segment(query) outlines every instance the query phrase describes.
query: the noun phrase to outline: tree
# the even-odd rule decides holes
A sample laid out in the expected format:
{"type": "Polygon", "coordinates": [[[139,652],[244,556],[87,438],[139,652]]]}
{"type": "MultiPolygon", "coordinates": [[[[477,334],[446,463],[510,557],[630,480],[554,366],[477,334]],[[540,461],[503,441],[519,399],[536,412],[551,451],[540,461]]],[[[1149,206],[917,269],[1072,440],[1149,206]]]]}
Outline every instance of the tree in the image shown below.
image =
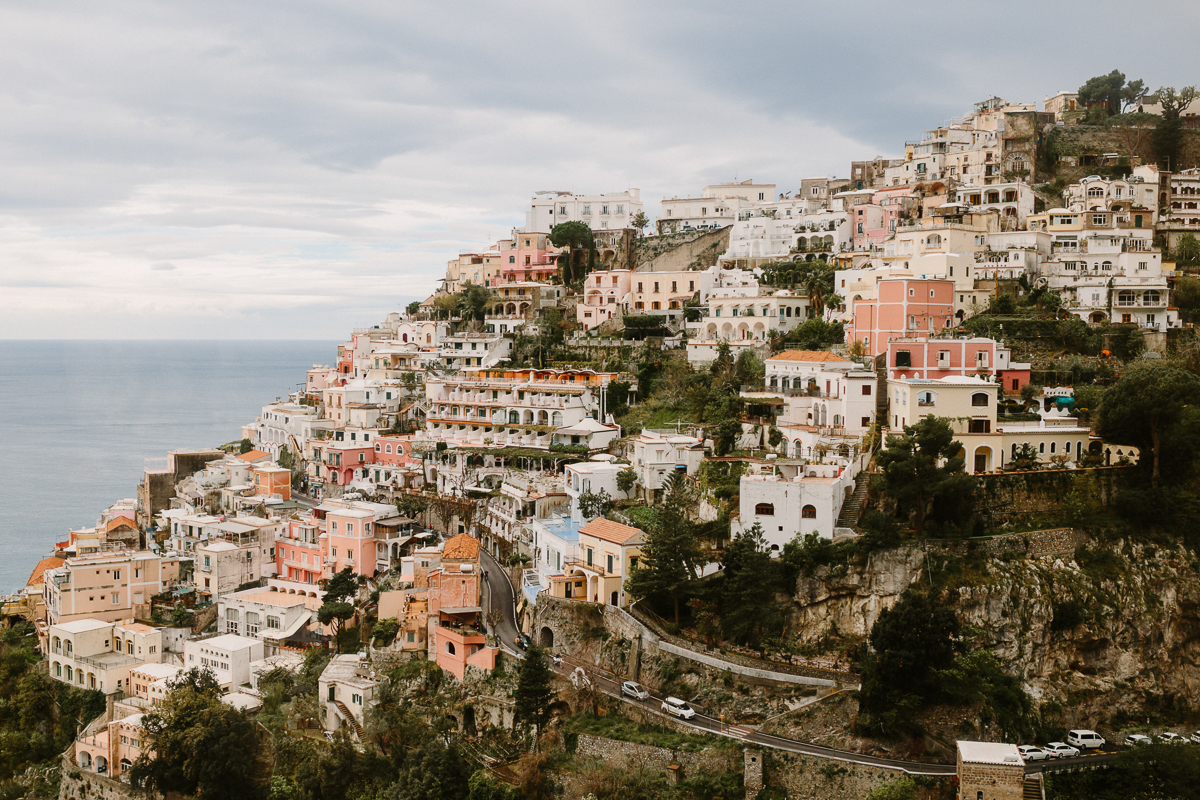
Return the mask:
{"type": "Polygon", "coordinates": [[[243,438],[239,444],[239,453],[244,454],[248,452],[253,449],[253,445],[252,441],[248,438],[243,438]]]}
{"type": "Polygon", "coordinates": [[[255,725],[246,715],[219,701],[219,687],[209,671],[192,670],[174,683],[160,706],[142,717],[144,743],[141,755],[130,771],[131,785],[153,794],[177,793],[221,800],[260,797],[264,794],[263,774],[258,763],[260,743],[255,725]]]}
{"type": "Polygon", "coordinates": [[[613,498],[602,488],[599,493],[585,492],[579,496],[578,501],[580,512],[584,519],[591,519],[603,516],[614,507],[613,498]]]}
{"type": "Polygon", "coordinates": [[[322,604],[318,610],[318,621],[323,625],[333,625],[335,630],[334,639],[340,651],[342,634],[345,624],[354,614],[353,598],[357,595],[358,586],[357,579],[351,568],[347,567],[334,575],[325,582],[325,593],[322,604]]]}
{"type": "Polygon", "coordinates": [[[637,473],[631,465],[617,473],[616,479],[618,488],[621,492],[628,494],[635,486],[637,479],[637,473]]]}
{"type": "Polygon", "coordinates": [[[915,800],[917,788],[915,781],[910,777],[905,775],[887,783],[877,786],[867,794],[865,800],[915,800]]]}
{"type": "Polygon", "coordinates": [[[485,319],[487,310],[492,301],[492,296],[485,287],[466,281],[458,294],[457,307],[464,319],[469,319],[476,323],[481,322],[485,319]]]}
{"type": "Polygon", "coordinates": [[[458,309],[459,305],[459,297],[456,293],[455,295],[440,295],[434,298],[434,306],[440,317],[449,318],[452,312],[458,309]]]}
{"type": "Polygon", "coordinates": [[[421,305],[421,301],[411,301],[406,308],[406,314],[409,316],[413,316],[417,314],[420,310],[421,305]]]}
{"type": "Polygon", "coordinates": [[[518,671],[517,686],[514,693],[514,724],[526,728],[532,727],[537,734],[541,732],[551,716],[551,705],[554,694],[551,687],[553,675],[546,652],[542,647],[535,645],[527,651],[518,671]]]}
{"type": "Polygon", "coordinates": [[[1008,467],[1014,470],[1028,471],[1037,469],[1039,462],[1037,448],[1032,444],[1028,442],[1024,442],[1019,446],[1010,459],[1008,463],[1008,467]]]}
{"type": "MultiPolygon", "coordinates": [[[[1200,242],[1192,233],[1186,233],[1180,237],[1176,244],[1175,257],[1177,264],[1181,266],[1195,266],[1200,265],[1200,242]]],[[[1181,278],[1176,284],[1176,290],[1172,296],[1176,303],[1179,304],[1179,283],[1187,281],[1192,284],[1188,298],[1193,308],[1200,304],[1197,300],[1197,295],[1200,295],[1200,282],[1193,278],[1181,278]]]]}
{"type": "Polygon", "coordinates": [[[1078,91],[1078,100],[1085,107],[1102,103],[1108,117],[1120,114],[1125,106],[1134,103],[1145,91],[1144,81],[1138,80],[1127,83],[1124,73],[1114,69],[1110,74],[1090,78],[1078,91]]]}
{"type": "Polygon", "coordinates": [[[955,474],[964,472],[964,458],[958,455],[963,450],[947,421],[936,417],[927,417],[911,426],[905,426],[903,436],[890,435],[877,460],[882,469],[885,492],[896,501],[899,510],[910,517],[917,536],[923,535],[926,519],[936,501],[943,500],[953,503],[964,488],[960,482],[950,480],[955,474]]]}
{"type": "Polygon", "coordinates": [[[727,545],[722,562],[724,568],[721,591],[723,612],[722,621],[727,636],[733,641],[754,647],[758,646],[775,608],[773,587],[767,578],[773,571],[772,559],[760,525],[756,524],[740,533],[727,545]]]}
{"type": "Polygon", "coordinates": [[[955,612],[940,596],[908,589],[894,607],[881,613],[871,630],[869,642],[873,652],[864,669],[861,700],[864,709],[873,714],[881,714],[900,706],[905,696],[915,696],[919,703],[933,696],[938,689],[934,679],[937,672],[951,667],[959,648],[957,640],[959,627],[955,612]]]}
{"type": "Polygon", "coordinates": [[[705,562],[696,534],[696,528],[686,516],[693,502],[682,476],[677,471],[668,478],[664,488],[664,503],[653,523],[648,526],[646,543],[642,548],[641,564],[627,580],[626,588],[633,596],[641,598],[651,594],[666,593],[673,603],[675,624],[680,622],[680,593],[688,582],[694,580],[698,570],[705,562]]]}
{"type": "Polygon", "coordinates": [[[649,219],[643,210],[638,210],[631,219],[630,226],[638,232],[639,236],[642,235],[645,229],[649,224],[649,219]]]}
{"type": "Polygon", "coordinates": [[[559,259],[562,266],[561,275],[562,283],[570,283],[585,276],[588,270],[586,265],[580,263],[580,253],[587,253],[590,262],[595,250],[594,235],[590,227],[582,221],[570,221],[553,226],[549,238],[554,247],[566,247],[568,252],[565,262],[559,259]]]}
{"type": "Polygon", "coordinates": [[[1162,87],[1154,95],[1162,110],[1162,120],[1156,125],[1152,140],[1160,166],[1168,170],[1179,171],[1182,166],[1181,160],[1183,141],[1183,123],[1181,117],[1182,113],[1198,96],[1196,87],[1185,87],[1178,91],[1171,87],[1162,87]]]}
{"type": "Polygon", "coordinates": [[[1153,360],[1128,365],[1119,380],[1106,390],[1097,420],[1096,431],[1106,441],[1135,445],[1145,454],[1148,450],[1152,455],[1151,482],[1156,488],[1161,478],[1161,463],[1167,440],[1176,435],[1188,407],[1200,401],[1200,377],[1168,362],[1153,360]]]}
{"type": "Polygon", "coordinates": [[[403,516],[411,519],[418,520],[428,507],[428,503],[425,499],[415,495],[405,494],[396,499],[396,507],[398,512],[403,516]]]}

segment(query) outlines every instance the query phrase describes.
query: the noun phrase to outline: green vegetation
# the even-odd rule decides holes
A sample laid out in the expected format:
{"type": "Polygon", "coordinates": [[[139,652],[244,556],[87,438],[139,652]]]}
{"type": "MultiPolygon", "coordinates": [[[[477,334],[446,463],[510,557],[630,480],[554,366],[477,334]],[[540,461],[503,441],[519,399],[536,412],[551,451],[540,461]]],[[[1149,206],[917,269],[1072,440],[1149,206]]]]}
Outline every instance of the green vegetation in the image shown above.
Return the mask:
{"type": "Polygon", "coordinates": [[[927,520],[933,521],[940,531],[959,533],[969,530],[976,480],[963,472],[964,460],[960,453],[962,449],[947,421],[936,417],[926,417],[914,425],[905,426],[903,436],[889,436],[884,448],[877,456],[877,462],[882,470],[880,485],[883,493],[895,503],[899,514],[910,521],[917,536],[924,535],[927,520]]]}
{"type": "Polygon", "coordinates": [[[514,721],[517,726],[532,729],[540,735],[550,718],[550,706],[553,699],[551,684],[553,675],[546,652],[540,647],[535,645],[529,649],[520,666],[517,686],[514,696],[514,721]]]}
{"type": "Polygon", "coordinates": [[[1050,800],[1155,800],[1159,798],[1194,798],[1200,782],[1200,755],[1195,747],[1164,744],[1151,745],[1124,750],[1102,770],[1080,770],[1076,772],[1054,774],[1046,776],[1046,797],[1050,800]]]}
{"type": "Polygon", "coordinates": [[[1114,69],[1110,74],[1090,78],[1078,89],[1078,101],[1082,107],[1096,106],[1096,110],[1103,109],[1105,117],[1121,114],[1124,109],[1134,103],[1145,93],[1146,88],[1143,80],[1126,81],[1126,74],[1114,69]]]}
{"type": "Polygon", "coordinates": [[[569,221],[553,226],[549,238],[554,247],[567,248],[567,255],[559,258],[560,276],[564,284],[569,284],[582,279],[595,267],[595,250],[594,235],[589,225],[581,221],[569,221]],[[586,254],[586,263],[583,258],[586,254]]]}
{"type": "MultiPolygon", "coordinates": [[[[345,624],[355,613],[353,601],[358,589],[357,578],[348,566],[325,581],[323,603],[318,610],[318,620],[321,625],[334,625],[334,639],[340,650],[348,643],[343,642],[345,630],[345,624]]],[[[351,642],[349,647],[354,648],[357,643],[351,642]]]]}
{"type": "Polygon", "coordinates": [[[664,594],[670,597],[673,606],[675,623],[679,625],[681,593],[689,582],[694,581],[705,560],[699,546],[696,526],[688,518],[693,500],[681,475],[673,473],[666,483],[664,500],[657,518],[646,530],[647,538],[642,548],[641,565],[627,581],[627,590],[636,597],[643,598],[653,594],[664,594]]]}
{"type": "Polygon", "coordinates": [[[1200,399],[1200,377],[1165,361],[1149,361],[1128,366],[1119,381],[1106,391],[1096,424],[1096,432],[1108,441],[1132,444],[1152,457],[1140,460],[1142,465],[1149,461],[1151,485],[1157,487],[1162,479],[1164,462],[1175,469],[1168,470],[1168,475],[1188,474],[1177,468],[1185,464],[1190,465],[1195,456],[1194,438],[1200,434],[1200,416],[1194,406],[1200,399]]]}
{"type": "Polygon", "coordinates": [[[661,726],[636,722],[620,714],[611,713],[600,716],[585,712],[574,715],[564,724],[564,734],[588,734],[617,740],[668,748],[685,752],[700,752],[707,749],[726,749],[732,752],[740,752],[729,740],[709,735],[685,733],[661,726]]]}

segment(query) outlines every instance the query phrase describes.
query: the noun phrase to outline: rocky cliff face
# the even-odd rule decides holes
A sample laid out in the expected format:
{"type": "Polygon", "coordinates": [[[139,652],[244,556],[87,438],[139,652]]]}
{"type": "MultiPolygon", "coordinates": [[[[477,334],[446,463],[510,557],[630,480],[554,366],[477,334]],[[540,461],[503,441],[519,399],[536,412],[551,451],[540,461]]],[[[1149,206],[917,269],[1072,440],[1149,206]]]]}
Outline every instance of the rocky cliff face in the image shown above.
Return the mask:
{"type": "Polygon", "coordinates": [[[1012,554],[959,558],[909,547],[873,554],[864,566],[823,568],[797,582],[793,629],[805,640],[816,641],[832,634],[851,639],[864,639],[881,612],[895,604],[906,587],[918,583],[948,589],[947,601],[955,603],[970,646],[992,650],[1010,674],[1021,675],[1030,694],[1041,702],[1061,703],[1063,722],[1068,725],[1096,725],[1115,712],[1179,705],[1195,706],[1200,697],[1200,559],[1182,547],[1169,548],[1120,540],[1083,545],[1075,554],[1035,557],[1012,554]]]}

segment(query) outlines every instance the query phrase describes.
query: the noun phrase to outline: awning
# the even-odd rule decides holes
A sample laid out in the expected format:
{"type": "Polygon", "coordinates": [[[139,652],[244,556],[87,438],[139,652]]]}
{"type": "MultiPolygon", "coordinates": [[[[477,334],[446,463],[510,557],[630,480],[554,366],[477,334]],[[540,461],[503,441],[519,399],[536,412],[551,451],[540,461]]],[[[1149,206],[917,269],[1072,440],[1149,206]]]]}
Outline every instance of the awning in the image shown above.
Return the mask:
{"type": "Polygon", "coordinates": [[[478,606],[472,606],[470,607],[443,607],[438,609],[440,613],[453,614],[480,613],[482,608],[478,606]]]}

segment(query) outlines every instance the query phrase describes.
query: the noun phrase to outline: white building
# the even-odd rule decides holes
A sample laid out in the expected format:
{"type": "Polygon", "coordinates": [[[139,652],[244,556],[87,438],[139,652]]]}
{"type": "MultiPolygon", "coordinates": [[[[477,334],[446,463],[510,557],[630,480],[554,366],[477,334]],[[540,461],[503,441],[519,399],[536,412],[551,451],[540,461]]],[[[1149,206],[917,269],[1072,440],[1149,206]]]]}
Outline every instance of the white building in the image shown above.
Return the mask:
{"type": "Polygon", "coordinates": [[[956,202],[970,206],[972,212],[987,211],[995,211],[999,214],[1002,230],[1017,230],[1025,228],[1029,214],[1034,214],[1034,193],[1029,184],[1022,182],[1006,182],[987,185],[960,185],[956,191],[956,202]]]}
{"type": "Polygon", "coordinates": [[[660,217],[657,223],[659,233],[722,228],[731,224],[743,213],[748,214],[760,205],[775,202],[775,184],[758,184],[748,180],[737,183],[717,184],[706,186],[698,197],[675,197],[662,200],[660,217]]]}
{"type": "Polygon", "coordinates": [[[218,600],[217,627],[221,632],[262,640],[266,645],[267,655],[277,654],[280,645],[299,637],[306,626],[316,622],[316,616],[322,602],[319,598],[265,589],[250,589],[225,595],[218,600]]]}
{"type": "Polygon", "coordinates": [[[593,230],[632,228],[633,217],[643,209],[639,188],[632,188],[625,191],[595,195],[580,195],[559,191],[542,191],[536,192],[526,216],[526,225],[521,232],[550,232],[556,225],[571,221],[584,221],[593,230]]]}
{"type": "Polygon", "coordinates": [[[93,619],[81,619],[50,626],[48,631],[47,666],[50,677],[83,689],[102,691],[109,694],[129,689],[129,671],[146,662],[160,663],[162,656],[161,634],[154,628],[131,620],[117,623],[93,619]]]}
{"type": "Polygon", "coordinates": [[[369,665],[357,654],[335,656],[325,668],[319,678],[318,691],[322,720],[326,731],[335,731],[347,724],[361,741],[366,712],[378,702],[375,695],[378,684],[369,665]]]}
{"type": "Polygon", "coordinates": [[[464,369],[455,375],[428,379],[425,386],[427,395],[427,437],[433,440],[462,445],[522,446],[549,449],[556,429],[573,427],[586,418],[603,419],[605,412],[605,387],[616,378],[616,373],[597,373],[587,370],[492,369],[473,367],[464,369]]]}
{"type": "Polygon", "coordinates": [[[759,524],[772,553],[777,553],[796,536],[816,533],[823,539],[833,538],[838,517],[847,494],[855,485],[854,478],[861,469],[860,457],[836,459],[839,463],[808,464],[797,462],[778,462],[764,466],[740,478],[740,517],[730,526],[732,536],[759,524]]]}
{"type": "Polygon", "coordinates": [[[675,431],[644,429],[633,441],[633,467],[638,475],[636,485],[640,493],[648,499],[658,499],[666,481],[673,472],[681,472],[687,475],[695,475],[705,454],[703,441],[693,436],[679,433],[675,431]]]}
{"type": "Polygon", "coordinates": [[[629,468],[629,464],[615,462],[612,456],[602,455],[594,457],[591,461],[567,464],[564,469],[566,491],[571,500],[572,513],[577,514],[579,510],[578,502],[580,495],[605,493],[614,499],[629,499],[629,494],[619,489],[617,477],[619,473],[629,468]]]}
{"type": "Polygon", "coordinates": [[[227,691],[244,684],[250,684],[250,663],[264,658],[264,644],[261,640],[234,634],[222,634],[214,637],[188,640],[184,645],[184,665],[186,669],[207,668],[211,670],[222,689],[227,691]]]}
{"type": "Polygon", "coordinates": [[[444,338],[439,348],[439,359],[446,369],[459,370],[471,367],[493,367],[507,360],[512,351],[512,339],[498,333],[478,333],[462,332],[444,338]]]}
{"type": "MultiPolygon", "coordinates": [[[[215,598],[234,592],[243,585],[260,581],[263,577],[262,570],[264,562],[260,545],[256,540],[239,545],[226,540],[214,540],[201,543],[195,547],[195,578],[198,590],[215,598]]],[[[272,558],[271,567],[275,564],[272,558]]]]}

